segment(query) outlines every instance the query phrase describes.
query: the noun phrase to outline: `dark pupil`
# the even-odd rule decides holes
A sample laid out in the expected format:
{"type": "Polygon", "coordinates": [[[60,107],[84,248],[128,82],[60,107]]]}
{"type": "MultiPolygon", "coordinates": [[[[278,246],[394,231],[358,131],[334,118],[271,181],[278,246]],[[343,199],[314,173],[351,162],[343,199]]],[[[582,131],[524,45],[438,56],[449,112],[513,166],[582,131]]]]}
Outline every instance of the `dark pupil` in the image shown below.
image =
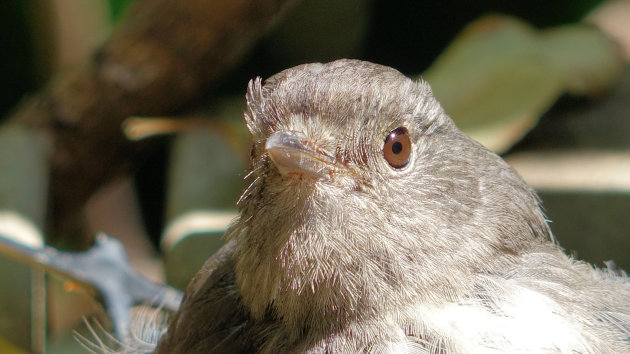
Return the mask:
{"type": "Polygon", "coordinates": [[[402,151],[403,147],[401,143],[399,142],[395,142],[392,146],[392,151],[394,154],[398,154],[402,151]]]}

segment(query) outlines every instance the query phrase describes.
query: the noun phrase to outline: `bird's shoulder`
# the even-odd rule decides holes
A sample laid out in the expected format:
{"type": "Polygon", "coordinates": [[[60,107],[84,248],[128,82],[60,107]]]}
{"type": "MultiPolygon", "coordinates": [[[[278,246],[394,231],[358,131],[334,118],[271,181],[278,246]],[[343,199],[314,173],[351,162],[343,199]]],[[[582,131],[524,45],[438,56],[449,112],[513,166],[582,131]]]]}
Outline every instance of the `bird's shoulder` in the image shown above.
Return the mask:
{"type": "Polygon", "coordinates": [[[156,353],[191,353],[202,352],[206,353],[223,352],[237,353],[249,351],[249,343],[243,339],[244,331],[248,322],[248,316],[242,305],[234,279],[234,264],[232,258],[234,250],[234,242],[229,242],[206,261],[204,265],[191,281],[186,290],[186,294],[179,311],[175,314],[169,323],[168,331],[160,341],[156,353]]]}

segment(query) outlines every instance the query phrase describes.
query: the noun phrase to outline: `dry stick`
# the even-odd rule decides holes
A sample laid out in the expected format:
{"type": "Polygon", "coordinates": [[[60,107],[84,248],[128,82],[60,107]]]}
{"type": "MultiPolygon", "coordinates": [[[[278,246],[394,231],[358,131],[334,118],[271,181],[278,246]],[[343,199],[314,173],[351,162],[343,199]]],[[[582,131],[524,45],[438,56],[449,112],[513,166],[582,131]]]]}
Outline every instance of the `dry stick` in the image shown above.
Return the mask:
{"type": "Polygon", "coordinates": [[[52,82],[38,94],[18,107],[10,120],[14,123],[26,124],[43,130],[53,141],[50,212],[47,242],[85,248],[93,239],[80,233],[79,222],[80,209],[97,188],[114,177],[129,171],[137,148],[123,137],[120,126],[124,119],[132,115],[147,116],[165,115],[173,112],[199,95],[204,86],[214,81],[236,64],[259,37],[289,0],[192,0],[184,1],[162,0],[138,0],[125,20],[106,43],[94,53],[84,65],[52,82]]]}

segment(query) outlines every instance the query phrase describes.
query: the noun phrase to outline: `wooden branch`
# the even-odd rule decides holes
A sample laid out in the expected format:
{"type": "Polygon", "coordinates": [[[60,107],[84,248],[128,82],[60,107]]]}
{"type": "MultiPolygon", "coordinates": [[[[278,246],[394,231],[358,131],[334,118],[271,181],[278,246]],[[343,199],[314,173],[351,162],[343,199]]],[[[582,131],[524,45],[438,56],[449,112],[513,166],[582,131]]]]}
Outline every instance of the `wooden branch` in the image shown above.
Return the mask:
{"type": "Polygon", "coordinates": [[[77,217],[82,206],[98,187],[112,178],[130,170],[137,147],[123,138],[120,127],[122,120],[131,115],[146,116],[171,114],[199,95],[202,89],[235,65],[259,37],[289,0],[186,0],[137,0],[124,22],[104,45],[98,49],[84,65],[52,82],[42,91],[19,107],[10,119],[12,123],[25,124],[43,130],[53,142],[51,185],[50,215],[47,235],[49,243],[71,245],[84,248],[93,241],[77,232],[77,217]]]}

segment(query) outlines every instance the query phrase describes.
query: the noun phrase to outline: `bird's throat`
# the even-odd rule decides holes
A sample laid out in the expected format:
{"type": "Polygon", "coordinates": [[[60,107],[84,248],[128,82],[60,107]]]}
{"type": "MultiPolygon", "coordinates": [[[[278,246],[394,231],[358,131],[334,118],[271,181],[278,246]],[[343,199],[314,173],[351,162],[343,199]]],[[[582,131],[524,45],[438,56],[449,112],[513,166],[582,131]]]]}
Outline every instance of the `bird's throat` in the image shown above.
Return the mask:
{"type": "Polygon", "coordinates": [[[343,276],[339,271],[339,265],[329,263],[329,259],[343,259],[338,255],[334,255],[335,249],[326,249],[323,239],[324,235],[302,233],[295,229],[284,229],[280,226],[273,235],[267,229],[266,234],[274,237],[258,238],[262,233],[247,232],[248,228],[244,228],[245,234],[240,235],[241,244],[236,255],[236,279],[244,304],[255,319],[262,320],[270,311],[289,328],[324,328],[333,329],[347,322],[348,318],[360,316],[356,312],[360,307],[362,311],[368,311],[370,306],[358,306],[357,299],[347,294],[353,290],[344,285],[343,276]],[[322,258],[326,253],[331,257],[322,258]]]}

